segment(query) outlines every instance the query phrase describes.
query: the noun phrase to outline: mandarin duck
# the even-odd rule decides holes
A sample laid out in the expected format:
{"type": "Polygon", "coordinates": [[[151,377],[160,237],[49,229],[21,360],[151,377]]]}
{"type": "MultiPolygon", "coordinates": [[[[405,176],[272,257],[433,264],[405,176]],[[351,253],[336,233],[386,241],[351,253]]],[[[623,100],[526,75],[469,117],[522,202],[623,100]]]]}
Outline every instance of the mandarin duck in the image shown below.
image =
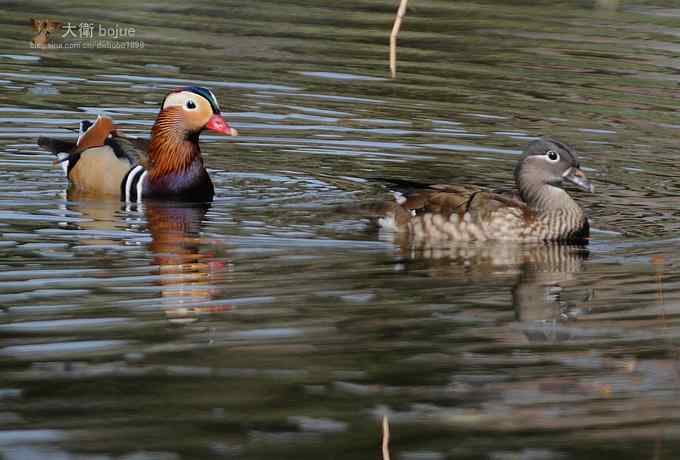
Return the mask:
{"type": "Polygon", "coordinates": [[[220,113],[220,107],[213,93],[205,88],[191,86],[177,89],[167,95],[161,105],[161,109],[151,130],[150,140],[125,136],[114,127],[111,118],[100,115],[95,122],[81,121],[80,134],[76,142],[42,137],[37,140],[39,145],[55,154],[69,180],[69,190],[85,196],[106,196],[117,197],[126,202],[138,202],[146,198],[184,201],[203,202],[212,201],[214,188],[209,175],[204,166],[198,141],[200,133],[205,129],[232,136],[239,134],[225,122],[220,113]]]}
{"type": "Polygon", "coordinates": [[[411,242],[417,244],[439,244],[446,241],[478,241],[499,240],[525,242],[548,241],[576,241],[586,239],[589,235],[589,222],[583,210],[560,185],[566,181],[591,194],[594,189],[581,169],[575,151],[556,139],[546,137],[530,142],[514,171],[517,192],[493,192],[474,185],[452,185],[410,186],[395,192],[396,202],[383,209],[387,212],[378,220],[383,229],[407,233],[411,242]]]}

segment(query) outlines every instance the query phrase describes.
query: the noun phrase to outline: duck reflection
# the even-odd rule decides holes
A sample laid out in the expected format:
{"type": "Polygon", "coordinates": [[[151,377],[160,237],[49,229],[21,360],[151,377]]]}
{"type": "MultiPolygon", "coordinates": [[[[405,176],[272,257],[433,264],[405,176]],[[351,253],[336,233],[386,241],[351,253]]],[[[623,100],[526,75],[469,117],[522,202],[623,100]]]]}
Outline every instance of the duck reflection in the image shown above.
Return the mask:
{"type": "Polygon", "coordinates": [[[525,334],[532,341],[545,341],[556,342],[571,339],[570,329],[558,327],[558,323],[575,319],[584,312],[583,306],[592,298],[592,292],[577,287],[578,275],[583,269],[583,263],[589,254],[584,246],[550,244],[531,248],[526,252],[517,281],[512,289],[512,297],[517,319],[526,325],[525,334]],[[564,289],[568,286],[574,289],[564,289]]]}
{"type": "Polygon", "coordinates": [[[425,263],[430,276],[479,283],[480,290],[487,282],[514,280],[511,292],[516,319],[522,323],[524,334],[530,341],[557,341],[570,339],[568,328],[561,328],[558,323],[571,320],[583,313],[584,307],[593,294],[578,286],[578,277],[588,256],[587,246],[551,243],[513,244],[495,242],[450,244],[445,246],[415,245],[407,238],[398,242],[401,252],[410,262],[425,263]]]}
{"type": "Polygon", "coordinates": [[[148,247],[152,255],[151,270],[159,275],[156,282],[160,287],[161,306],[167,315],[175,320],[190,320],[199,314],[231,309],[231,305],[216,305],[210,301],[215,298],[219,290],[214,283],[215,278],[225,271],[225,264],[214,256],[214,248],[200,235],[207,211],[212,207],[210,203],[200,204],[177,202],[159,202],[147,201],[142,204],[126,205],[113,201],[87,201],[69,193],[68,212],[78,212],[86,221],[78,224],[78,230],[85,230],[86,237],[79,241],[90,246],[109,247],[120,246],[118,231],[132,231],[147,230],[151,237],[148,247]]]}
{"type": "Polygon", "coordinates": [[[161,292],[163,297],[171,298],[175,307],[165,310],[170,315],[176,317],[185,317],[192,314],[228,309],[230,306],[204,306],[196,305],[211,300],[219,291],[211,282],[214,276],[225,269],[224,264],[214,258],[214,254],[205,251],[206,242],[200,235],[205,216],[211,206],[210,204],[148,203],[144,203],[144,213],[152,240],[149,247],[153,255],[153,260],[160,273],[161,292]]]}

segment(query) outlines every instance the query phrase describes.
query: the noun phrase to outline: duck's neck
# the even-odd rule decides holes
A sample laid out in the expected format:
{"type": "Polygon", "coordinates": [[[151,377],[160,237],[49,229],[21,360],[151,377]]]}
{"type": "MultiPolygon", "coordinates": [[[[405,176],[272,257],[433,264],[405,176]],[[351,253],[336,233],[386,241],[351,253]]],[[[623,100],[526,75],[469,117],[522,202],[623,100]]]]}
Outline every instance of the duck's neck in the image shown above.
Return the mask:
{"type": "Polygon", "coordinates": [[[149,159],[148,167],[149,179],[153,181],[168,175],[181,175],[187,172],[196,160],[201,160],[201,154],[197,134],[188,134],[181,117],[177,110],[169,109],[160,113],[152,129],[148,153],[149,159]]]}
{"type": "Polygon", "coordinates": [[[559,210],[565,210],[580,209],[580,207],[570,196],[566,191],[558,187],[543,183],[539,184],[531,183],[525,183],[520,180],[518,186],[522,198],[530,208],[543,212],[547,212],[559,210]]]}

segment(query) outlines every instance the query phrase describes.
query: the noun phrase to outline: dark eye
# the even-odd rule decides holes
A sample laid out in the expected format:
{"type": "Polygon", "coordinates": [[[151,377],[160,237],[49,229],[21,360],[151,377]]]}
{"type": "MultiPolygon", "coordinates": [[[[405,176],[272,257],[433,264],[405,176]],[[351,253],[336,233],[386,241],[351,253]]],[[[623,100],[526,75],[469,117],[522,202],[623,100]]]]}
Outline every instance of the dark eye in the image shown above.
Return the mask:
{"type": "Polygon", "coordinates": [[[193,100],[189,99],[186,103],[185,105],[187,109],[192,110],[196,108],[196,104],[193,100]]]}
{"type": "Polygon", "coordinates": [[[548,150],[545,155],[549,162],[558,162],[560,158],[559,154],[556,152],[552,150],[548,150]]]}

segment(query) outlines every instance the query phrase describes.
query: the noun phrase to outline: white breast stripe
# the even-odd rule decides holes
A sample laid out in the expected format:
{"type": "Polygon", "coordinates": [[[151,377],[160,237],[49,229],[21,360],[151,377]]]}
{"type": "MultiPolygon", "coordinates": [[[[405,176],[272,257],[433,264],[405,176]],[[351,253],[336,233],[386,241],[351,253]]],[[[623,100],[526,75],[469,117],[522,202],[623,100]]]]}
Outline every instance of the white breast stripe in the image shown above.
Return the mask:
{"type": "Polygon", "coordinates": [[[141,202],[142,200],[142,196],[143,182],[148,172],[144,171],[137,183],[137,202],[141,202]]]}
{"type": "Polygon", "coordinates": [[[131,201],[130,200],[131,186],[133,181],[136,176],[143,168],[140,164],[134,167],[132,171],[128,174],[125,186],[125,195],[124,200],[127,202],[131,201]]]}

